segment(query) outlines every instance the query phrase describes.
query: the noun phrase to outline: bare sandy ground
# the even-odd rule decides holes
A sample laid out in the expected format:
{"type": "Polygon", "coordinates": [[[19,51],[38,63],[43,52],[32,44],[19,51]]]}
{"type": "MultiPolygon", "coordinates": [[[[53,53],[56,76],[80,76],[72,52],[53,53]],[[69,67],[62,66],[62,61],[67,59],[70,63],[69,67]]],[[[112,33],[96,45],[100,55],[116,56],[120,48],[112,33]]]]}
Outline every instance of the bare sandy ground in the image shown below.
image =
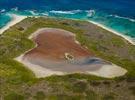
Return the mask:
{"type": "Polygon", "coordinates": [[[21,16],[13,14],[11,14],[12,20],[8,23],[7,24],[7,25],[0,29],[0,34],[1,34],[12,26],[18,23],[27,17],[25,16],[21,16]]]}
{"type": "Polygon", "coordinates": [[[52,75],[61,75],[73,73],[82,73],[95,75],[103,77],[110,78],[116,77],[124,75],[124,74],[128,71],[118,66],[107,61],[103,60],[99,58],[94,57],[94,55],[89,51],[85,48],[80,45],[78,41],[75,40],[75,35],[72,33],[71,32],[60,29],[52,28],[44,28],[38,30],[29,37],[30,38],[37,44],[37,46],[31,50],[20,56],[16,58],[16,60],[22,63],[34,72],[37,77],[44,77],[52,75]],[[65,53],[68,53],[74,57],[74,60],[72,61],[68,61],[65,57],[65,53]]]}

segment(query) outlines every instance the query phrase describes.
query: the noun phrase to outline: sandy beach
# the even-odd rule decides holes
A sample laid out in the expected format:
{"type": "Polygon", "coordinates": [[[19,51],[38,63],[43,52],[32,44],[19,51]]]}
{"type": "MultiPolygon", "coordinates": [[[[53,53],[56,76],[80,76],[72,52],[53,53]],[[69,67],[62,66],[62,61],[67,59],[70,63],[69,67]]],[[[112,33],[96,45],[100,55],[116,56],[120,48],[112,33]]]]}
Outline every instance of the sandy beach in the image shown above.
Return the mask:
{"type": "MultiPolygon", "coordinates": [[[[11,14],[12,18],[12,20],[8,23],[7,24],[7,25],[0,29],[0,34],[1,34],[12,26],[18,23],[24,19],[28,17],[26,16],[22,16],[14,14],[11,14]]],[[[95,25],[97,25],[97,26],[109,31],[117,35],[122,37],[132,44],[135,45],[135,44],[134,40],[130,37],[122,34],[123,33],[116,32],[116,31],[106,27],[105,26],[93,21],[87,21],[95,25]]],[[[28,16],[31,17],[33,16],[28,16]]],[[[77,19],[72,19],[75,20],[77,19]]],[[[38,18],[38,17],[37,16],[37,18],[38,18]]]]}
{"type": "Polygon", "coordinates": [[[135,40],[134,40],[130,37],[118,32],[116,32],[116,31],[106,27],[105,26],[93,21],[87,21],[95,25],[97,25],[97,26],[109,31],[110,32],[117,35],[122,37],[132,44],[135,45],[135,40]]]}
{"type": "Polygon", "coordinates": [[[108,78],[111,78],[124,75],[127,71],[127,70],[109,62],[99,58],[95,57],[94,58],[94,54],[85,48],[80,45],[75,39],[75,35],[72,33],[68,31],[62,29],[50,28],[42,28],[44,29],[40,29],[33,33],[29,38],[31,38],[37,45],[36,47],[28,51],[20,56],[16,58],[16,60],[22,63],[35,73],[36,76],[39,77],[44,77],[52,75],[62,75],[74,73],[82,73],[95,75],[108,78]],[[66,56],[73,57],[73,59],[71,60],[66,58],[66,56]]]}
{"type": "Polygon", "coordinates": [[[7,24],[7,25],[0,29],[0,34],[1,34],[12,26],[18,23],[24,19],[28,17],[24,16],[23,16],[12,14],[11,13],[12,20],[8,23],[7,24]]]}

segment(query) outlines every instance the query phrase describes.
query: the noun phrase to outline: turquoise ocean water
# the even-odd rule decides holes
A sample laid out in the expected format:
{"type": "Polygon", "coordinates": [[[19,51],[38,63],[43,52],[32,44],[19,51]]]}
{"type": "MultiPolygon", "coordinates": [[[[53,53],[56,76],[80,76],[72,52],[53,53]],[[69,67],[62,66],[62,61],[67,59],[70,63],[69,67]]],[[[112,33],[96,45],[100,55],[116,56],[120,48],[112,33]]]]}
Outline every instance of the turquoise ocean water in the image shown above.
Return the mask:
{"type": "Polygon", "coordinates": [[[40,0],[42,1],[36,0],[26,0],[28,1],[22,0],[0,0],[0,28],[4,27],[8,22],[12,20],[11,14],[15,14],[27,16],[48,16],[60,18],[59,17],[65,18],[69,18],[85,20],[89,20],[94,21],[101,24],[118,32],[122,34],[126,35],[130,37],[135,41],[135,0],[107,0],[109,1],[103,0],[96,0],[98,1],[92,0],[54,0],[56,1],[50,0],[40,0]]]}

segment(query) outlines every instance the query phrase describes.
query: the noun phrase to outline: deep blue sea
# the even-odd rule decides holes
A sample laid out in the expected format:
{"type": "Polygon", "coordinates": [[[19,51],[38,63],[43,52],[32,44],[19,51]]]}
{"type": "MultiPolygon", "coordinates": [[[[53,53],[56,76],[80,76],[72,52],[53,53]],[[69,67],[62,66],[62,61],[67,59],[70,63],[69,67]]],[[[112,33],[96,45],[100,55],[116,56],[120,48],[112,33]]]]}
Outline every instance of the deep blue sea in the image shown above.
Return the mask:
{"type": "Polygon", "coordinates": [[[0,0],[0,28],[1,28],[7,24],[8,22],[12,20],[10,15],[12,14],[16,14],[29,16],[51,16],[56,17],[71,18],[85,20],[89,20],[94,21],[103,25],[116,31],[131,37],[135,39],[135,0],[0,0]]]}

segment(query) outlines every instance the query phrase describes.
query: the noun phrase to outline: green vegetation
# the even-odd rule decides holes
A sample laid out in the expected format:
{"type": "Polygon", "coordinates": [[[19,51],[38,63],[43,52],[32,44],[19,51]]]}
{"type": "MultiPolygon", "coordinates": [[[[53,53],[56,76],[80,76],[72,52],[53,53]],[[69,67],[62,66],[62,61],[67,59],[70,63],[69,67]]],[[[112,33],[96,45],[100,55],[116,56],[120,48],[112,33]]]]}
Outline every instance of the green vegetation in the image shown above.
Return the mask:
{"type": "Polygon", "coordinates": [[[134,96],[135,94],[135,86],[133,86],[129,88],[132,92],[134,96]]]}
{"type": "Polygon", "coordinates": [[[41,100],[45,99],[45,94],[41,91],[39,92],[38,93],[37,91],[36,96],[33,96],[37,99],[35,100],[41,100]]]}
{"type": "Polygon", "coordinates": [[[4,97],[6,98],[3,99],[8,100],[24,100],[24,97],[21,95],[19,95],[15,93],[12,93],[10,94],[4,97]]]}
{"type": "Polygon", "coordinates": [[[4,33],[5,34],[0,35],[0,98],[7,100],[65,100],[121,100],[132,100],[134,97],[134,89],[133,85],[135,84],[135,47],[126,41],[122,38],[113,34],[94,25],[84,21],[78,21],[58,19],[46,18],[27,18],[20,23],[12,27],[4,33]],[[37,79],[33,73],[22,64],[13,59],[35,46],[35,44],[30,40],[28,38],[33,32],[40,28],[45,28],[43,27],[61,28],[72,32],[76,34],[76,39],[80,42],[82,46],[87,46],[89,50],[97,56],[112,62],[128,70],[128,73],[124,76],[118,78],[112,79],[107,79],[90,75],[80,74],[73,74],[62,76],[52,76],[44,78],[37,79]]]}
{"type": "Polygon", "coordinates": [[[115,100],[115,98],[111,95],[105,95],[103,98],[103,100],[115,100]]]}

